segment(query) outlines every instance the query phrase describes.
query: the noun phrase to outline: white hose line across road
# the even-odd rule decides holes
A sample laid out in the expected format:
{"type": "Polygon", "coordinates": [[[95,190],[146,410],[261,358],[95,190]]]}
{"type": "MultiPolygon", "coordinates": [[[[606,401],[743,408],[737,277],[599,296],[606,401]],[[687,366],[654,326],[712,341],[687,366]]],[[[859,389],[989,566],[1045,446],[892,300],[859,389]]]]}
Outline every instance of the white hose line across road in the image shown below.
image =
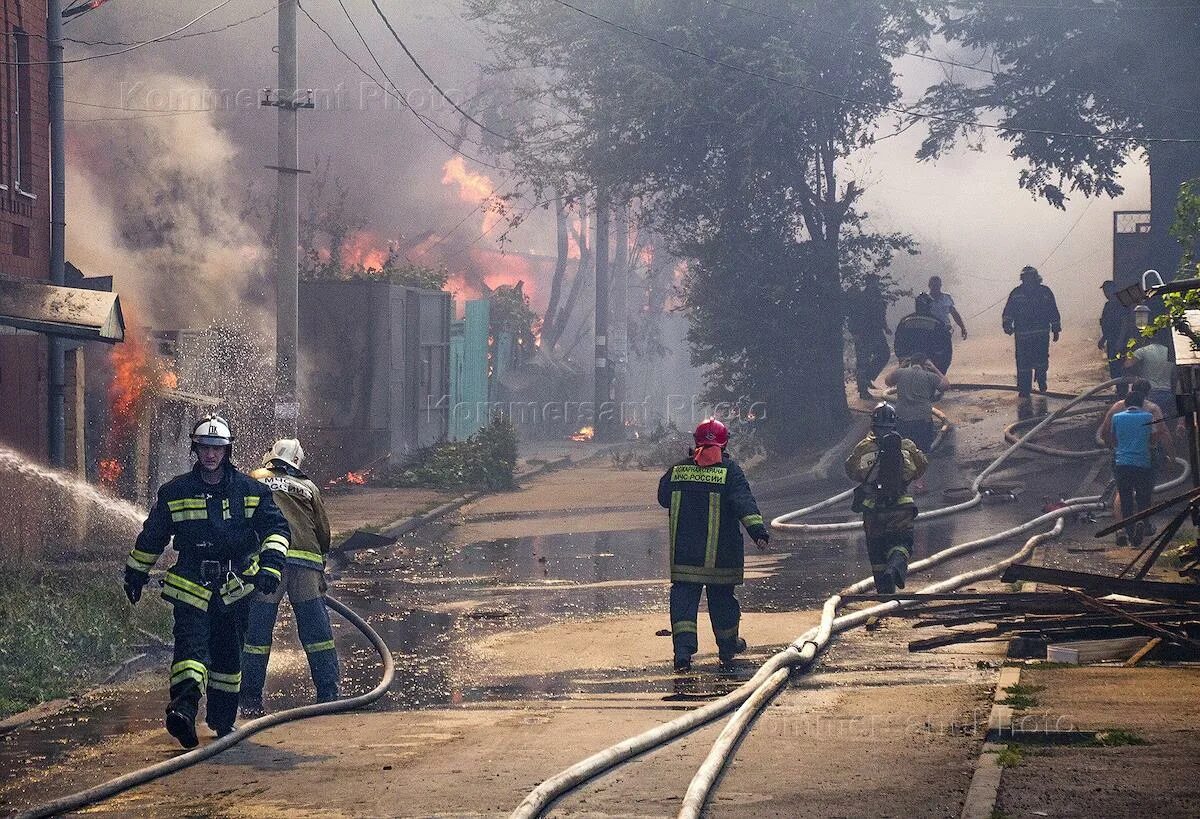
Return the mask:
{"type": "MultiPolygon", "coordinates": [[[[661,746],[740,707],[745,707],[735,725],[724,730],[689,791],[680,816],[698,816],[720,773],[752,718],[777,692],[793,666],[809,667],[834,633],[858,626],[872,616],[906,606],[909,601],[889,601],[834,619],[843,594],[866,592],[873,584],[873,578],[864,578],[825,601],[820,623],[767,660],[747,682],[717,700],[600,751],[550,777],[531,790],[513,812],[510,819],[532,819],[540,816],[554,801],[580,785],[630,759],[661,746]]],[[[995,544],[1053,522],[1054,530],[1030,539],[1020,551],[1004,561],[928,586],[924,592],[943,591],[961,586],[949,584],[963,577],[962,585],[988,577],[1026,556],[1040,541],[1060,533],[1066,515],[1105,508],[1099,495],[1069,499],[1064,505],[1007,530],[951,547],[910,564],[910,571],[922,570],[959,556],[995,544]]],[[[1049,415],[989,464],[972,483],[974,497],[966,502],[925,513],[923,519],[945,516],[974,507],[981,502],[980,485],[1032,436],[1076,404],[1121,380],[1116,378],[1092,388],[1049,415]]],[[[851,531],[861,527],[861,521],[817,525],[788,523],[796,518],[832,506],[850,497],[852,489],[821,502],[775,519],[771,526],[778,531],[851,531]]],[[[1183,468],[1182,474],[1155,488],[1164,492],[1188,479],[1189,465],[1181,459],[1175,459],[1183,468]]]]}
{"type": "Polygon", "coordinates": [[[230,748],[258,732],[277,725],[302,719],[354,710],[367,706],[384,695],[394,680],[395,669],[393,656],[381,637],[368,623],[339,601],[327,596],[326,605],[352,624],[368,639],[379,654],[383,668],[380,682],[369,692],[353,697],[288,709],[246,722],[231,733],[208,744],[159,763],[129,773],[88,789],[56,799],[17,815],[16,819],[34,819],[59,815],[80,809],[204,761],[230,748]]]}

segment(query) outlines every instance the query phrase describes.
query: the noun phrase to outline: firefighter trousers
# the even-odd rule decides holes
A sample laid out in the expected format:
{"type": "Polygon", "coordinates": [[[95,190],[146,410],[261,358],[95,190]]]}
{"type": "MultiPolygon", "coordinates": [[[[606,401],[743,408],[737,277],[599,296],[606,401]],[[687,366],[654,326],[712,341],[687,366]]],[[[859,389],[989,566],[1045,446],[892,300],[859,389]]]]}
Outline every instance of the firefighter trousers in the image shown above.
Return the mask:
{"type": "Polygon", "coordinates": [[[1016,380],[1019,394],[1025,396],[1030,394],[1035,378],[1040,387],[1046,383],[1049,357],[1050,335],[1048,331],[1019,331],[1015,332],[1015,350],[1016,380]]]}
{"type": "Polygon", "coordinates": [[[287,564],[283,581],[272,595],[256,594],[251,602],[248,627],[244,643],[242,701],[251,706],[260,707],[278,610],[285,590],[292,607],[299,637],[306,654],[318,701],[329,701],[338,698],[339,666],[328,613],[324,602],[322,570],[287,564]]]}
{"type": "Polygon", "coordinates": [[[169,711],[178,711],[194,721],[198,713],[201,696],[207,691],[206,723],[215,731],[221,732],[232,727],[236,717],[241,679],[241,651],[248,613],[248,603],[246,597],[226,605],[220,595],[213,593],[205,611],[183,601],[174,601],[174,653],[171,674],[169,711]]]}
{"type": "Polygon", "coordinates": [[[864,526],[868,554],[877,594],[892,594],[905,584],[909,562],[913,547],[913,520],[915,509],[911,506],[877,510],[864,514],[864,526]]]}
{"type": "Polygon", "coordinates": [[[701,592],[707,590],[709,616],[719,650],[722,655],[732,655],[737,645],[739,636],[740,608],[734,593],[735,586],[727,584],[703,584],[683,582],[672,582],[670,593],[670,613],[674,653],[675,659],[689,659],[698,649],[697,622],[701,592]]]}

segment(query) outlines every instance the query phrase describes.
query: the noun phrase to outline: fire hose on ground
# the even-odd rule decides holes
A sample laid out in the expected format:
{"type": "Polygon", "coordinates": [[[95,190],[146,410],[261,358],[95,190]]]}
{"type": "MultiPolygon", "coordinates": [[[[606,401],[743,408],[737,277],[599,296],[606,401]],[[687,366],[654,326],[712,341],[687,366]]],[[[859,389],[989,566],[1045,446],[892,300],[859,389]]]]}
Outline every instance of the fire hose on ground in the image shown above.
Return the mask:
{"type": "Polygon", "coordinates": [[[379,654],[382,665],[381,681],[368,692],[353,697],[292,708],[248,721],[229,734],[208,744],[159,763],[128,773],[93,787],[46,803],[18,815],[16,819],[30,819],[60,815],[96,803],[204,761],[234,746],[253,735],[268,728],[293,721],[359,709],[374,702],[384,695],[394,680],[395,668],[393,656],[380,635],[362,618],[338,600],[326,596],[326,605],[346,620],[367,638],[379,654]]]}
{"type": "MultiPolygon", "coordinates": [[[[722,771],[756,714],[780,689],[794,667],[809,668],[834,634],[859,625],[872,616],[907,606],[907,601],[892,600],[835,619],[843,595],[869,590],[873,581],[867,577],[825,600],[820,623],[767,660],[745,684],[711,703],[602,750],[547,779],[534,788],[511,814],[512,819],[532,819],[541,815],[557,799],[586,782],[628,760],[666,744],[738,708],[737,712],[726,726],[686,793],[680,817],[697,817],[722,771]]],[[[1020,551],[1002,561],[929,585],[923,592],[949,591],[996,574],[1008,565],[1028,556],[1037,545],[1061,532],[1066,515],[1105,508],[1100,495],[1068,499],[1063,505],[1010,529],[951,547],[911,564],[910,570],[921,570],[1028,532],[1053,520],[1053,529],[1030,538],[1020,551]]],[[[1112,379],[1095,386],[1044,418],[990,463],[972,482],[973,497],[963,502],[918,515],[918,520],[937,518],[970,509],[982,502],[982,482],[1037,433],[1079,403],[1123,379],[1112,379]]],[[[861,528],[861,521],[825,524],[801,524],[788,522],[831,506],[850,497],[852,489],[819,503],[774,519],[771,528],[787,532],[846,532],[861,528]]],[[[1155,488],[1163,492],[1185,481],[1189,473],[1188,463],[1175,459],[1184,468],[1180,475],[1155,488]]]]}

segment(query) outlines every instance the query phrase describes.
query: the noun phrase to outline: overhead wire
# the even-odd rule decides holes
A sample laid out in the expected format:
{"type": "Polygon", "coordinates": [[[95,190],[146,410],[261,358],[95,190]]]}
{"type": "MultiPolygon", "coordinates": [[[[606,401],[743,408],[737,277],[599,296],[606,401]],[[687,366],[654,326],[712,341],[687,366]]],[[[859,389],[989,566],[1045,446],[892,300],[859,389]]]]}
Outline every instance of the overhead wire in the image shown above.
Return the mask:
{"type": "MultiPolygon", "coordinates": [[[[157,42],[177,41],[226,31],[261,18],[277,9],[283,2],[278,2],[258,13],[232,22],[220,27],[159,38],[157,42]]],[[[111,46],[118,47],[135,45],[135,42],[123,41],[89,40],[64,37],[62,41],[87,46],[111,46]]]]}
{"type": "Polygon", "coordinates": [[[981,122],[921,111],[911,108],[864,100],[810,86],[732,63],[659,38],[591,12],[565,0],[553,0],[557,4],[614,29],[663,47],[694,57],[710,64],[786,87],[851,104],[935,121],[1002,132],[1041,135],[1106,142],[1186,144],[1200,144],[1200,137],[1193,138],[1155,137],[1128,135],[1075,133],[981,122]]]}
{"type": "Polygon", "coordinates": [[[174,30],[158,37],[138,42],[120,50],[58,61],[54,60],[24,61],[0,61],[0,65],[11,66],[22,66],[49,65],[58,63],[67,64],[74,64],[121,55],[154,43],[161,42],[183,31],[201,20],[233,2],[233,0],[221,0],[223,1],[205,11],[174,30]]]}

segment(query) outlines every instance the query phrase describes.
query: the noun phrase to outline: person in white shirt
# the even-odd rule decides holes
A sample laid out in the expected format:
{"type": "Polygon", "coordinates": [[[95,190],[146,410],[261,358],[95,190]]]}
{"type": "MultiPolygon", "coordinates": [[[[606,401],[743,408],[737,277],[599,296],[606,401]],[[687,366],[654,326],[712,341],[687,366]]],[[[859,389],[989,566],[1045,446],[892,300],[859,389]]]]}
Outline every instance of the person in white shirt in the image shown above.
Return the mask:
{"type": "MultiPolygon", "coordinates": [[[[944,324],[947,332],[952,338],[951,319],[958,326],[962,340],[966,340],[968,336],[964,321],[956,308],[953,297],[949,294],[942,291],[942,281],[940,277],[935,275],[930,277],[928,284],[932,315],[944,324]]],[[[948,372],[950,360],[947,358],[945,371],[948,372]]]]}

